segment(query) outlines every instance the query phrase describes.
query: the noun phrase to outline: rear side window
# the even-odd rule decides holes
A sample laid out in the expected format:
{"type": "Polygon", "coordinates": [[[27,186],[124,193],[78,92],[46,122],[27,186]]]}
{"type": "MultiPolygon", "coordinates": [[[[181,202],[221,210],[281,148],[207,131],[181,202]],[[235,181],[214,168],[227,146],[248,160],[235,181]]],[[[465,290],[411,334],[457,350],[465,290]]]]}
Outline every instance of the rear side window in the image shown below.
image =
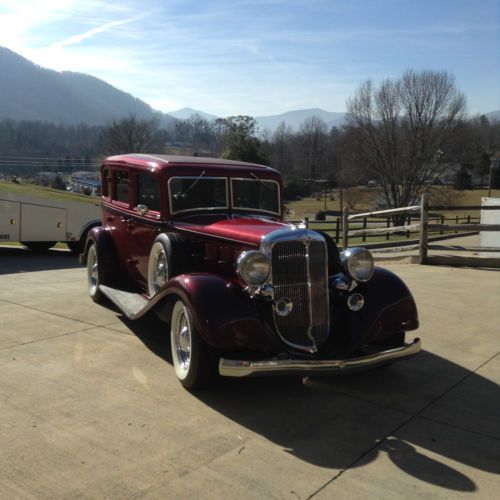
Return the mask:
{"type": "Polygon", "coordinates": [[[160,211],[161,204],[160,199],[160,186],[158,178],[147,174],[137,174],[137,204],[146,205],[149,210],[160,211]]]}
{"type": "Polygon", "coordinates": [[[112,193],[112,175],[111,171],[107,168],[105,168],[102,172],[102,182],[101,180],[102,188],[102,195],[105,197],[111,197],[112,193]]]}
{"type": "Polygon", "coordinates": [[[130,191],[129,178],[128,172],[124,171],[116,170],[115,173],[115,195],[114,200],[129,204],[130,203],[129,196],[130,191]]]}

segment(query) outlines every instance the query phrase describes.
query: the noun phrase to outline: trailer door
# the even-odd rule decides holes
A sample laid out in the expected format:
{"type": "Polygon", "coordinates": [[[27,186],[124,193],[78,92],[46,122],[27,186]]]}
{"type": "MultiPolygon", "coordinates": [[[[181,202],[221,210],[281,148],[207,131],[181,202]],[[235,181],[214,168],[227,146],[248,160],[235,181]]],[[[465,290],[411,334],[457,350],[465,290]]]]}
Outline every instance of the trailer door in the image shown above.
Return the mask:
{"type": "Polygon", "coordinates": [[[0,200],[0,243],[6,241],[19,241],[20,231],[20,213],[21,215],[20,203],[4,200],[0,200]]]}
{"type": "Polygon", "coordinates": [[[66,241],[66,209],[37,205],[27,204],[23,203],[21,209],[21,233],[19,241],[66,241]]]}

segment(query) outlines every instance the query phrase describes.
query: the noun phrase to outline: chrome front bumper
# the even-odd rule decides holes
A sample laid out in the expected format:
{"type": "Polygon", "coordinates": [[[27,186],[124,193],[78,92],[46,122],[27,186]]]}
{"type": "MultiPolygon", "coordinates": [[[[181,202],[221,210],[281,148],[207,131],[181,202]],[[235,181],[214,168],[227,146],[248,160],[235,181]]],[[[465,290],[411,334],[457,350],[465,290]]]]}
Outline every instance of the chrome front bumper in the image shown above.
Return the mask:
{"type": "Polygon", "coordinates": [[[417,338],[411,343],[400,347],[365,355],[361,357],[345,359],[321,360],[273,359],[255,361],[220,359],[219,364],[219,372],[221,376],[236,377],[241,377],[263,375],[324,375],[365,369],[405,359],[415,355],[421,350],[421,340],[417,338]]]}

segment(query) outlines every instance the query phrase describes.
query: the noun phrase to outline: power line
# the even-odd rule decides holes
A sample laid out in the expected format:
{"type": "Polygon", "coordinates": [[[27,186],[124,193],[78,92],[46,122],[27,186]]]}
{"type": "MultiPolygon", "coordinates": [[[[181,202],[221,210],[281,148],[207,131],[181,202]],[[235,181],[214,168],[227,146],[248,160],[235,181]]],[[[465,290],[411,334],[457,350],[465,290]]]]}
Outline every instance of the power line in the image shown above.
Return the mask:
{"type": "Polygon", "coordinates": [[[98,162],[102,161],[98,158],[78,158],[54,157],[34,157],[20,156],[16,156],[0,155],[0,159],[10,159],[33,160],[60,160],[58,159],[69,161],[69,160],[74,161],[92,161],[98,162]]]}

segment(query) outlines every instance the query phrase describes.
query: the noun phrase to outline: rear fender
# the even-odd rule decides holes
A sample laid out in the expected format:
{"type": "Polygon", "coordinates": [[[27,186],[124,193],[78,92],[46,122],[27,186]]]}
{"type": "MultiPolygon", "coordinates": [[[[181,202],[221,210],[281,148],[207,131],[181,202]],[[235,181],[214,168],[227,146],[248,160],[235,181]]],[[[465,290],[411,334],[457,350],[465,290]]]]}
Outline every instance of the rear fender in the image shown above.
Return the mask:
{"type": "Polygon", "coordinates": [[[366,283],[359,284],[355,291],[364,295],[365,305],[359,312],[352,312],[352,337],[353,343],[359,346],[363,344],[375,343],[399,333],[417,329],[419,324],[416,304],[410,291],[403,281],[396,275],[387,269],[376,267],[372,279],[366,283]]]}
{"type": "Polygon", "coordinates": [[[180,298],[190,307],[196,329],[206,343],[219,349],[229,350],[236,349],[253,349],[267,353],[280,351],[280,346],[273,331],[263,319],[261,304],[257,299],[252,299],[237,285],[221,277],[215,275],[202,273],[184,274],[171,279],[152,301],[152,307],[160,316],[165,318],[173,303],[180,298]]]}
{"type": "Polygon", "coordinates": [[[120,285],[122,273],[120,267],[120,259],[113,239],[111,230],[106,227],[99,226],[91,229],[88,233],[83,253],[80,258],[81,264],[86,264],[88,252],[91,245],[95,243],[99,267],[98,265],[99,275],[99,280],[101,284],[113,287],[120,285]]]}

